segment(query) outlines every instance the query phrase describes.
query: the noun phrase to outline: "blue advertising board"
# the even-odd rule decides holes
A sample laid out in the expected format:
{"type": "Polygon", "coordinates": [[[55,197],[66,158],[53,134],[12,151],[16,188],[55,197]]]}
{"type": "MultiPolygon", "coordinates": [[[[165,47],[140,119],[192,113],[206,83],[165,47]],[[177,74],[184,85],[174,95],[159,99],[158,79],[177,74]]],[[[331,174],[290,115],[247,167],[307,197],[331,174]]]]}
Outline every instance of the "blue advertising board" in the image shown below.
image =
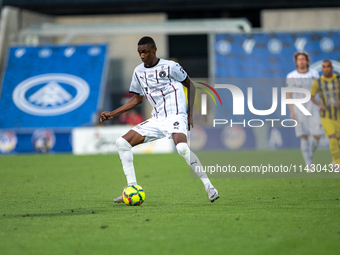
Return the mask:
{"type": "Polygon", "coordinates": [[[340,73],[340,32],[336,31],[328,32],[307,32],[273,33],[226,34],[220,34],[216,35],[215,46],[215,78],[285,78],[287,74],[295,69],[295,65],[293,59],[294,52],[307,51],[311,60],[311,64],[310,68],[321,71],[321,61],[325,59],[331,59],[335,68],[336,72],[340,73]]]}
{"type": "Polygon", "coordinates": [[[73,45],[69,46],[14,47],[9,49],[8,63],[5,72],[0,101],[0,129],[52,128],[70,128],[85,125],[90,125],[92,116],[96,112],[102,84],[104,77],[106,53],[107,49],[106,45],[84,45],[78,46],[73,45]]]}
{"type": "Polygon", "coordinates": [[[221,126],[215,128],[211,127],[205,127],[196,125],[190,132],[190,145],[192,150],[197,151],[204,150],[202,151],[219,150],[233,150],[252,149],[256,148],[255,136],[252,128],[245,128],[241,125],[235,125],[232,127],[225,125],[226,126],[221,125],[221,126]]]}
{"type": "Polygon", "coordinates": [[[0,154],[19,153],[30,153],[35,152],[42,153],[65,152],[72,152],[72,143],[71,132],[63,131],[59,132],[55,132],[51,129],[37,129],[32,132],[28,132],[22,131],[15,132],[14,130],[0,130],[0,154]]]}
{"type": "Polygon", "coordinates": [[[102,89],[105,80],[107,45],[79,45],[51,46],[25,47],[10,47],[8,54],[8,61],[5,69],[4,78],[0,95],[0,154],[39,152],[45,153],[50,152],[72,152],[71,131],[75,127],[92,125],[92,116],[97,113],[102,89]]]}

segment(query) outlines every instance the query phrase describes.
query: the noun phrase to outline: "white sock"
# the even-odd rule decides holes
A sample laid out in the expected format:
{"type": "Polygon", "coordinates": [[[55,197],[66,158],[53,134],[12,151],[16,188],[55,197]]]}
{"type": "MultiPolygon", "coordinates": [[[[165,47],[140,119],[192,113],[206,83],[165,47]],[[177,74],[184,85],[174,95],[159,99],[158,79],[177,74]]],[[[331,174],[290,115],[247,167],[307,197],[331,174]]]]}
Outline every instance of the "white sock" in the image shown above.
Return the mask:
{"type": "Polygon", "coordinates": [[[131,150],[132,146],[123,138],[121,137],[117,139],[116,143],[121,162],[122,162],[124,172],[126,176],[128,185],[133,185],[137,184],[135,172],[133,162],[133,155],[131,150]]]}
{"type": "Polygon", "coordinates": [[[179,154],[185,159],[187,163],[190,167],[197,175],[201,180],[205,186],[205,188],[209,187],[210,185],[212,188],[212,185],[208,177],[205,172],[197,170],[198,169],[202,169],[202,167],[201,163],[196,155],[192,152],[187,144],[188,143],[178,143],[176,146],[176,148],[179,154]]]}
{"type": "Polygon", "coordinates": [[[303,157],[306,165],[310,165],[312,163],[311,160],[310,152],[309,143],[308,139],[301,139],[301,143],[300,146],[303,157]]]}
{"type": "Polygon", "coordinates": [[[314,153],[315,152],[317,148],[319,143],[319,139],[315,139],[313,136],[312,140],[311,153],[311,157],[313,157],[314,153]]]}

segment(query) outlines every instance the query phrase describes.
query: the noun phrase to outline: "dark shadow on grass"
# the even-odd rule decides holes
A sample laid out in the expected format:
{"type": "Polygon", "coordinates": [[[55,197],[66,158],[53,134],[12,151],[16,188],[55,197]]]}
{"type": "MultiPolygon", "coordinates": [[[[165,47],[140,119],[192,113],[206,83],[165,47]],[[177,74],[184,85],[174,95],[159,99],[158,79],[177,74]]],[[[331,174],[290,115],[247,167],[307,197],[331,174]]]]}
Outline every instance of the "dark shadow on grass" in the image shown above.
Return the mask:
{"type": "Polygon", "coordinates": [[[45,217],[59,217],[61,216],[65,217],[81,215],[92,215],[110,213],[119,209],[119,211],[132,211],[130,210],[137,207],[131,207],[124,204],[118,204],[114,206],[111,205],[107,207],[84,208],[70,209],[61,209],[61,210],[57,212],[53,212],[35,213],[24,212],[21,214],[3,214],[0,216],[0,220],[24,218],[45,217]]]}

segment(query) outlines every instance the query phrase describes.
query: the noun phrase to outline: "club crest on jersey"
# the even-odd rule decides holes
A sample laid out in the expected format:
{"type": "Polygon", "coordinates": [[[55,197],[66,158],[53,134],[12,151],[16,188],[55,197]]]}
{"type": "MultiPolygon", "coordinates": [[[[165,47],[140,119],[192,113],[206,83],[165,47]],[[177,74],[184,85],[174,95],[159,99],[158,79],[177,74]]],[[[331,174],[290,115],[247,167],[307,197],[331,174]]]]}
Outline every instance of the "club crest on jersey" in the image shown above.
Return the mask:
{"type": "Polygon", "coordinates": [[[164,78],[166,76],[166,72],[163,70],[159,72],[159,76],[162,78],[164,78]]]}

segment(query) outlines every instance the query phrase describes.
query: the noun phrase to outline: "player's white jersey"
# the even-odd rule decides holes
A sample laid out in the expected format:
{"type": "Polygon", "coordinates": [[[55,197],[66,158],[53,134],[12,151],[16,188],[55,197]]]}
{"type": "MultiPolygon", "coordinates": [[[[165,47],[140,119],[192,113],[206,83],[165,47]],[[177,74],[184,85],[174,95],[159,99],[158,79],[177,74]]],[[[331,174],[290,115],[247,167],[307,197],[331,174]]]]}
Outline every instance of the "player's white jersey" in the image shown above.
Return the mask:
{"type": "MultiPolygon", "coordinates": [[[[304,73],[300,73],[296,70],[295,70],[291,72],[287,75],[286,83],[288,87],[294,87],[308,89],[306,90],[311,91],[311,88],[314,81],[315,80],[319,78],[319,74],[316,70],[310,69],[308,72],[304,73]]],[[[304,104],[304,106],[313,114],[311,115],[318,114],[319,110],[317,106],[310,101],[304,104]]],[[[304,98],[306,94],[300,93],[292,93],[292,97],[293,99],[297,99],[304,98]]],[[[299,111],[301,110],[296,110],[299,111]]]]}
{"type": "MultiPolygon", "coordinates": [[[[288,87],[293,87],[302,88],[306,89],[310,91],[312,85],[314,81],[315,80],[319,78],[319,73],[315,70],[312,69],[305,73],[300,73],[296,70],[290,72],[287,76],[286,82],[288,87]]],[[[302,98],[305,96],[301,93],[293,93],[292,97],[295,99],[302,98]]]]}
{"type": "Polygon", "coordinates": [[[152,117],[159,118],[165,118],[171,115],[186,114],[186,101],[182,83],[187,77],[187,74],[179,64],[173,61],[159,59],[158,63],[152,67],[145,67],[143,63],[135,68],[132,79],[130,88],[130,92],[145,96],[153,108],[152,117]]]}

